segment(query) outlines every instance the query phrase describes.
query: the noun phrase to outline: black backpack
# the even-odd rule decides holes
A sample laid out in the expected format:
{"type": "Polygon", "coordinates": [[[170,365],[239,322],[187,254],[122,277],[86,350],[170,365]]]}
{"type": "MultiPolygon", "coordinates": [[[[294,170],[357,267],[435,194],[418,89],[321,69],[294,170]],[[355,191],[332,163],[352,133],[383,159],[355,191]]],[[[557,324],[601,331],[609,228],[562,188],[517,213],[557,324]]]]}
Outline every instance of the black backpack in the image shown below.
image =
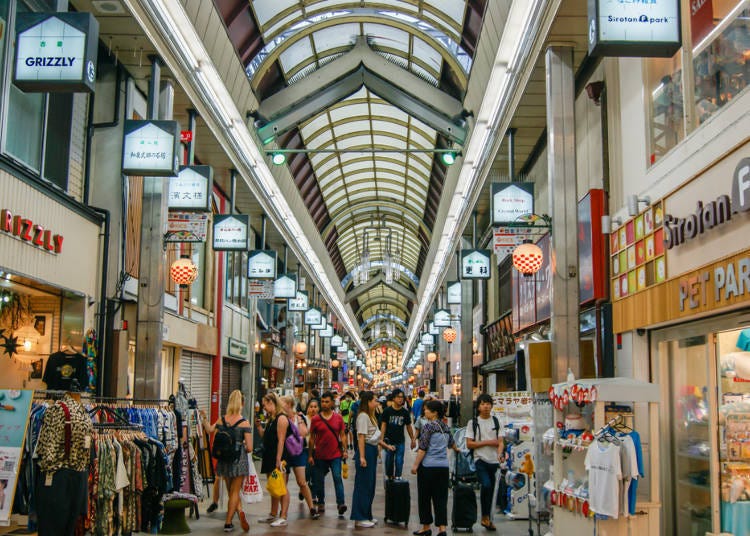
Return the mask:
{"type": "MultiPolygon", "coordinates": [[[[481,432],[479,428],[478,420],[478,416],[475,416],[472,420],[472,424],[473,436],[475,441],[480,440],[481,432]]],[[[493,429],[496,435],[496,438],[499,438],[499,433],[500,425],[499,421],[495,415],[492,415],[493,423],[493,429]]],[[[473,458],[475,449],[470,449],[470,457],[473,458]]]]}
{"type": "Polygon", "coordinates": [[[242,441],[238,440],[235,430],[240,423],[245,422],[245,419],[241,419],[231,426],[227,426],[225,419],[222,418],[223,425],[218,426],[214,439],[212,449],[212,456],[219,461],[230,463],[238,461],[242,453],[242,441]]]}

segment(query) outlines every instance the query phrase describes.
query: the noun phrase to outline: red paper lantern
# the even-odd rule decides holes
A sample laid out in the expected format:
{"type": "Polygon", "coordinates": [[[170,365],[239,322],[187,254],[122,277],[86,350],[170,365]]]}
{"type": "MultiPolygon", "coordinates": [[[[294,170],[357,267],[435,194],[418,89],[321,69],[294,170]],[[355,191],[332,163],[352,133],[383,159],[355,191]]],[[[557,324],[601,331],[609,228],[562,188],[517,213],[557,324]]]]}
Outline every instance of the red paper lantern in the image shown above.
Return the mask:
{"type": "Polygon", "coordinates": [[[540,270],[543,262],[543,253],[540,247],[528,241],[526,241],[515,248],[512,254],[512,261],[515,268],[525,277],[531,277],[540,270]]]}
{"type": "Polygon", "coordinates": [[[444,330],[442,334],[442,335],[445,341],[450,344],[451,343],[455,341],[457,336],[457,332],[454,328],[450,327],[449,327],[445,329],[444,330]]]}
{"type": "Polygon", "coordinates": [[[182,288],[186,288],[196,280],[198,273],[198,268],[189,257],[183,257],[173,262],[170,268],[170,276],[172,280],[182,288]]]}

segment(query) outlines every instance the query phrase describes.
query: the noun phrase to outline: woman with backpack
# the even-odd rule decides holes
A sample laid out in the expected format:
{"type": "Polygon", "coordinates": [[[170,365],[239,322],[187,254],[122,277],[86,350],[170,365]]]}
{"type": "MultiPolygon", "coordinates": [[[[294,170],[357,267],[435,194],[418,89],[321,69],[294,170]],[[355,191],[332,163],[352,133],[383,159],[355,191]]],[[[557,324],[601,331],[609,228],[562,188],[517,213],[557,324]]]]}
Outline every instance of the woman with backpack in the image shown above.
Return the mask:
{"type": "Polygon", "coordinates": [[[302,443],[302,451],[297,455],[286,452],[284,456],[288,468],[294,473],[296,481],[300,490],[300,495],[306,502],[310,512],[311,519],[318,519],[320,516],[314,506],[313,503],[311,490],[306,479],[306,472],[308,456],[307,442],[307,438],[309,431],[309,423],[306,416],[302,413],[297,413],[294,411],[295,405],[295,401],[293,397],[289,396],[282,396],[280,400],[284,408],[286,416],[294,426],[302,443]]]}
{"type": "Polygon", "coordinates": [[[439,531],[437,536],[446,536],[449,471],[448,454],[448,447],[457,450],[452,436],[447,426],[442,420],[445,415],[445,407],[440,400],[431,400],[423,403],[423,410],[427,421],[421,429],[417,454],[411,473],[417,475],[419,519],[422,524],[422,529],[412,533],[416,536],[431,536],[432,532],[431,527],[433,520],[439,531]]]}
{"type": "Polygon", "coordinates": [[[357,450],[356,471],[352,503],[351,520],[355,521],[355,528],[373,528],[376,523],[372,514],[372,505],[374,498],[376,485],[378,446],[385,446],[379,427],[375,411],[379,403],[372,391],[364,391],[360,395],[359,410],[356,420],[356,429],[358,446],[357,450]]]}
{"type": "Polygon", "coordinates": [[[234,530],[232,520],[237,512],[243,531],[247,532],[250,528],[242,508],[240,494],[244,478],[249,474],[249,467],[248,454],[252,452],[252,430],[248,422],[241,414],[244,403],[244,397],[241,391],[235,389],[229,397],[225,414],[222,419],[209,426],[205,413],[201,412],[204,429],[210,434],[215,432],[212,455],[217,458],[216,475],[225,479],[229,491],[228,506],[224,528],[225,533],[234,530]]]}
{"type": "MultiPolygon", "coordinates": [[[[258,431],[263,440],[263,453],[260,472],[268,477],[276,469],[281,470],[286,438],[291,432],[289,421],[281,402],[275,392],[268,392],[262,399],[262,405],[267,417],[267,424],[265,429],[258,427],[258,431]]],[[[271,512],[267,517],[260,519],[261,523],[269,523],[273,527],[279,527],[286,526],[290,497],[287,489],[287,494],[280,498],[271,498],[271,512]]]]}

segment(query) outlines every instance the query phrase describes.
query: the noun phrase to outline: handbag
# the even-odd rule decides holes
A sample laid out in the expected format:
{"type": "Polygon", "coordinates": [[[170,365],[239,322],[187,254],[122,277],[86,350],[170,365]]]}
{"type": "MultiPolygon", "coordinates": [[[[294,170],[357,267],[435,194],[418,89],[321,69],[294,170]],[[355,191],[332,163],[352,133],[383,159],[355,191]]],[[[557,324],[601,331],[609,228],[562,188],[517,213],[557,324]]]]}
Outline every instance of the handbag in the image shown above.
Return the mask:
{"type": "Polygon", "coordinates": [[[263,501],[263,492],[261,487],[259,481],[252,458],[252,454],[247,454],[248,458],[249,474],[245,476],[240,494],[244,503],[249,504],[257,503],[263,501]]]}
{"type": "Polygon", "coordinates": [[[377,446],[379,442],[381,437],[381,433],[380,429],[376,429],[370,437],[366,439],[366,443],[372,445],[377,446]]]}
{"type": "Polygon", "coordinates": [[[287,490],[283,470],[285,466],[285,462],[282,462],[282,469],[275,468],[269,475],[266,488],[272,498],[276,498],[278,499],[283,497],[287,494],[287,490]]]}

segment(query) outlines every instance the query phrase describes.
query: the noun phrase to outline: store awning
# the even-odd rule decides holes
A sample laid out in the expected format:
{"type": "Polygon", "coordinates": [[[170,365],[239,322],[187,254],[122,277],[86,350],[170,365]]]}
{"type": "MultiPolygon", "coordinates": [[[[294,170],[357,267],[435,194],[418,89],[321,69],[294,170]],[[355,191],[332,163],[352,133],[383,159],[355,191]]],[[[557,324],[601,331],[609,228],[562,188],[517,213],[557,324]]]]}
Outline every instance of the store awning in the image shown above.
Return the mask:
{"type": "Polygon", "coordinates": [[[480,373],[485,374],[510,370],[515,368],[516,354],[512,354],[510,355],[504,356],[493,360],[483,365],[479,369],[480,373]]]}
{"type": "Polygon", "coordinates": [[[270,328],[269,327],[267,323],[259,312],[257,312],[256,315],[256,319],[257,327],[261,328],[261,330],[266,331],[270,328]]]}

